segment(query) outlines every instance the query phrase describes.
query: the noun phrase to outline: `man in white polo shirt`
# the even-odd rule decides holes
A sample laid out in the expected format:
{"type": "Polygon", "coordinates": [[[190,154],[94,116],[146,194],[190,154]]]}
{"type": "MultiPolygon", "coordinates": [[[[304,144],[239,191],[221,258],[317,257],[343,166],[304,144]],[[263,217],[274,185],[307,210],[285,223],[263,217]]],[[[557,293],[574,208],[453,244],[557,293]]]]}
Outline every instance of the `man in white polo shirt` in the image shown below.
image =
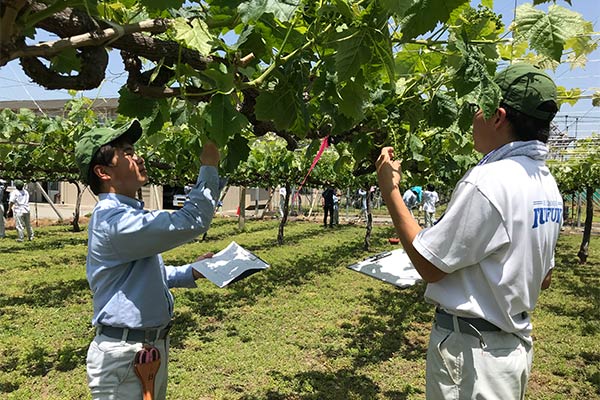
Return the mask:
{"type": "Polygon", "coordinates": [[[468,171],[456,186],[446,212],[433,227],[421,229],[406,207],[398,190],[400,182],[400,162],[393,160],[393,147],[384,147],[376,164],[381,191],[403,246],[417,270],[428,284],[425,294],[425,300],[437,306],[427,354],[426,393],[427,399],[523,399],[533,360],[532,326],[530,317],[541,291],[549,286],[554,262],[555,247],[562,222],[562,199],[554,179],[545,164],[550,123],[557,111],[556,88],[550,77],[541,70],[527,64],[515,64],[500,72],[494,80],[501,90],[502,98],[499,106],[491,118],[485,119],[481,109],[473,116],[473,131],[475,150],[485,155],[478,165],[468,171]]]}
{"type": "Polygon", "coordinates": [[[29,241],[33,240],[34,236],[33,230],[31,226],[30,216],[29,195],[28,191],[24,187],[24,182],[21,180],[15,180],[14,182],[16,190],[11,191],[9,199],[9,209],[11,209],[15,218],[15,224],[18,235],[17,241],[22,242],[26,234],[29,241]]]}

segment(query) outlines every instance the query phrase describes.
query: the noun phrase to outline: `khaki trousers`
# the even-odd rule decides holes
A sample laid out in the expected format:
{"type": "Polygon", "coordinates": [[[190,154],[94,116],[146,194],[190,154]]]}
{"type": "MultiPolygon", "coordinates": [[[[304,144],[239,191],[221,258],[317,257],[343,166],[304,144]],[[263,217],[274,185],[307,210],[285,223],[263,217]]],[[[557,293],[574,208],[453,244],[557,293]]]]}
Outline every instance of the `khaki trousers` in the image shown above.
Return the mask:
{"type": "MultiPolygon", "coordinates": [[[[143,344],[136,342],[126,342],[100,334],[96,336],[89,346],[87,357],[87,377],[93,400],[141,400],[143,396],[141,383],[135,372],[134,365],[134,358],[137,352],[142,349],[143,344]]],[[[157,341],[153,344],[159,350],[161,361],[160,368],[155,378],[154,400],[165,400],[167,387],[167,370],[169,342],[168,338],[157,341]]]]}
{"type": "Polygon", "coordinates": [[[431,400],[445,399],[462,400],[478,399],[495,400],[521,400],[525,398],[525,391],[530,374],[533,357],[533,348],[517,336],[503,332],[481,332],[485,345],[483,347],[479,338],[459,331],[456,322],[453,330],[445,329],[434,323],[431,334],[427,354],[426,377],[426,399],[431,400]]]}

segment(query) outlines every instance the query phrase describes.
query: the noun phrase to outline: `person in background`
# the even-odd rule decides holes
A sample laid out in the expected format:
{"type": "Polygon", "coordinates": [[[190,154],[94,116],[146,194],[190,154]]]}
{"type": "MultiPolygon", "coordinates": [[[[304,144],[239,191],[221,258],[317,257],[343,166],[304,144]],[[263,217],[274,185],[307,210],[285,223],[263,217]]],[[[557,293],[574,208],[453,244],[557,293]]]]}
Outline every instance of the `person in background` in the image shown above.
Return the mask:
{"type": "Polygon", "coordinates": [[[280,186],[279,193],[279,213],[281,218],[283,218],[284,214],[285,202],[287,191],[285,186],[280,186]]]}
{"type": "Polygon", "coordinates": [[[334,213],[334,200],[333,198],[335,194],[335,190],[329,186],[322,194],[322,205],[324,209],[324,216],[323,223],[324,227],[327,227],[327,219],[329,214],[329,227],[333,227],[334,213]]]}
{"type": "Polygon", "coordinates": [[[0,179],[0,238],[5,238],[5,216],[4,201],[3,201],[6,188],[6,181],[2,179],[0,179]]]}
{"type": "Polygon", "coordinates": [[[403,201],[413,217],[414,215],[412,210],[418,206],[418,197],[416,192],[411,188],[408,188],[404,193],[402,197],[403,201]]]}
{"type": "Polygon", "coordinates": [[[362,188],[359,188],[357,192],[357,193],[360,197],[361,209],[360,214],[360,218],[367,220],[367,191],[362,188]]]}
{"type": "Polygon", "coordinates": [[[473,119],[473,137],[475,149],[484,155],[480,162],[466,173],[456,186],[444,215],[433,227],[422,229],[409,212],[397,190],[401,180],[400,162],[394,159],[393,147],[383,148],[376,165],[381,190],[403,247],[418,272],[427,283],[425,299],[436,306],[435,319],[429,339],[426,364],[426,398],[431,399],[485,399],[524,400],[533,358],[532,322],[531,316],[542,290],[549,287],[554,266],[555,249],[562,222],[563,202],[556,183],[545,162],[548,152],[547,142],[550,132],[550,123],[558,110],[556,85],[548,75],[536,67],[524,63],[510,65],[493,79],[501,91],[500,104],[490,117],[485,118],[481,109],[475,112],[473,119]]]}
{"type": "Polygon", "coordinates": [[[428,184],[425,191],[423,193],[423,210],[425,215],[424,219],[425,227],[429,227],[433,226],[435,217],[436,204],[439,200],[439,196],[435,190],[435,186],[432,184],[428,184]]]}
{"type": "Polygon", "coordinates": [[[15,219],[15,224],[18,236],[17,241],[21,243],[24,239],[26,234],[29,241],[33,240],[34,234],[31,224],[30,216],[29,195],[28,191],[24,187],[24,182],[21,180],[14,180],[15,190],[11,191],[9,199],[9,210],[11,210],[15,219]]]}
{"type": "MultiPolygon", "coordinates": [[[[217,170],[220,156],[214,143],[205,143],[200,158],[201,165],[196,183],[191,189],[182,208],[174,212],[145,210],[143,202],[136,199],[136,192],[148,182],[144,159],[135,153],[134,144],[142,134],[142,128],[137,119],[119,128],[103,127],[94,129],[82,135],[76,146],[75,155],[82,179],[99,198],[91,217],[88,228],[88,247],[86,274],[93,296],[93,325],[96,329],[96,334],[89,347],[86,360],[88,383],[93,399],[113,399],[138,400],[142,398],[142,385],[135,372],[134,359],[142,349],[158,350],[160,357],[160,367],[154,376],[155,400],[165,400],[167,391],[167,368],[169,357],[169,332],[173,315],[174,298],[169,289],[176,287],[196,287],[195,280],[203,277],[188,264],[181,266],[165,266],[161,253],[191,241],[207,230],[212,220],[216,203],[219,197],[218,189],[219,181],[217,170]]],[[[199,257],[212,257],[211,252],[199,257]]]]}
{"type": "Polygon", "coordinates": [[[339,224],[339,203],[341,196],[341,194],[336,190],[335,189],[333,196],[332,201],[333,199],[333,225],[338,226],[339,224]]]}

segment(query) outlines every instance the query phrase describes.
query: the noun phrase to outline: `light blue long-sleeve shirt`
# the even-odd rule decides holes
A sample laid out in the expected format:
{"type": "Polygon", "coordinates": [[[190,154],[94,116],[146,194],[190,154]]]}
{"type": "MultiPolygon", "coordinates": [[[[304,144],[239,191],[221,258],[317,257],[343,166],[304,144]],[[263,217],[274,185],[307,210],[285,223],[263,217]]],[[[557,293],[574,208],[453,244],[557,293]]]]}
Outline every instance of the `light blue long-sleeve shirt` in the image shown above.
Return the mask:
{"type": "Polygon", "coordinates": [[[188,242],[208,230],[219,194],[217,168],[203,165],[200,170],[197,182],[189,194],[189,198],[181,209],[174,212],[144,210],[142,202],[126,196],[110,193],[102,193],[93,211],[89,225],[88,252],[86,268],[88,282],[93,293],[94,314],[92,320],[93,326],[102,325],[140,329],[163,327],[169,322],[173,314],[173,297],[168,288],[175,287],[196,287],[190,264],[177,267],[164,265],[161,253],[188,242]]]}

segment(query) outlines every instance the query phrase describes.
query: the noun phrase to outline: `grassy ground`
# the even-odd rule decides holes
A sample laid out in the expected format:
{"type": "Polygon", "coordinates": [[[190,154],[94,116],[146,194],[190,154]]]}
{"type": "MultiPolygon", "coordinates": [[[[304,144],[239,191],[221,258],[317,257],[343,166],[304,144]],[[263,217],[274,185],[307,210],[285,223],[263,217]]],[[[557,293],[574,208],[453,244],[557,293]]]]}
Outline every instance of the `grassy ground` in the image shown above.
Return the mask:
{"type": "MultiPolygon", "coordinates": [[[[197,289],[176,289],[176,321],[172,336],[169,399],[304,399],[424,399],[425,350],[434,309],[422,301],[424,285],[401,290],[347,269],[347,265],[368,255],[362,249],[364,229],[356,225],[324,230],[319,223],[293,222],[286,229],[286,245],[276,245],[277,221],[247,222],[247,232],[237,233],[235,220],[217,218],[206,241],[192,243],[164,254],[167,264],[185,263],[206,251],[219,251],[233,239],[271,263],[271,268],[222,290],[203,280],[197,289]]],[[[85,353],[94,333],[90,325],[91,299],[85,276],[86,233],[70,233],[66,225],[37,228],[35,242],[17,244],[14,231],[9,231],[10,239],[0,240],[0,399],[88,399],[85,372],[85,353]]],[[[589,263],[583,266],[576,264],[580,236],[564,236],[560,238],[553,286],[543,294],[534,317],[535,359],[528,399],[600,399],[600,237],[592,238],[589,263]]],[[[386,239],[393,235],[391,226],[374,227],[372,253],[390,248],[386,239]]]]}

